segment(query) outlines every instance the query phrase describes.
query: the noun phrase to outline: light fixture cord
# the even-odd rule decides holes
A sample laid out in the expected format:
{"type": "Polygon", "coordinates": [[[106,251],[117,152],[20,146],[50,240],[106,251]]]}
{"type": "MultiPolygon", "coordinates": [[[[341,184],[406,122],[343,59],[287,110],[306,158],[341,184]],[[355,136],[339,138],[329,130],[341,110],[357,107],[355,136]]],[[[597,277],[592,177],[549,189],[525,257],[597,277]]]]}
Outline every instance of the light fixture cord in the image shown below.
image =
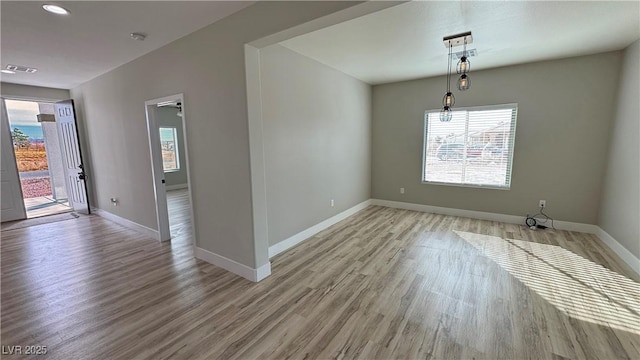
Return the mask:
{"type": "Polygon", "coordinates": [[[451,63],[452,45],[450,40],[449,42],[449,54],[448,63],[447,82],[447,91],[448,93],[451,92],[450,89],[451,69],[451,63]]]}
{"type": "Polygon", "coordinates": [[[463,55],[463,57],[467,57],[466,49],[467,43],[467,36],[465,36],[464,39],[463,55]]]}

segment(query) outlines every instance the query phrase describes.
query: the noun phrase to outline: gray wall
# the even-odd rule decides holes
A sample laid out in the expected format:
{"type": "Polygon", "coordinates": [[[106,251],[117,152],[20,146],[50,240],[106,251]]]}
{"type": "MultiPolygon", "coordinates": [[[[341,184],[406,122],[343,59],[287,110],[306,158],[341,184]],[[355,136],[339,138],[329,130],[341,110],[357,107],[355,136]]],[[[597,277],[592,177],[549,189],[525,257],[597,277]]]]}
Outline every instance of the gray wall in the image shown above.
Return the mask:
{"type": "MultiPolygon", "coordinates": [[[[439,109],[446,84],[445,77],[432,78],[374,86],[373,91],[372,198],[514,215],[523,215],[536,211],[539,199],[547,200],[547,213],[558,220],[595,224],[597,220],[608,144],[608,137],[622,53],[615,52],[596,55],[471,72],[472,88],[466,92],[455,91],[457,107],[512,103],[519,103],[511,190],[497,190],[421,184],[421,169],[423,138],[423,115],[425,110],[439,109]],[[405,195],[399,193],[399,187],[406,187],[405,195]]],[[[472,62],[482,62],[481,55],[472,62]]]]}
{"type": "Polygon", "coordinates": [[[188,145],[194,213],[196,246],[254,268],[266,263],[269,255],[256,252],[253,234],[248,128],[244,52],[244,44],[357,4],[356,2],[258,2],[258,3],[96,78],[72,90],[80,116],[85,122],[94,183],[97,206],[114,214],[150,228],[157,229],[144,101],[179,93],[184,93],[184,102],[188,123],[185,128],[189,141],[188,145]],[[110,206],[109,197],[120,198],[119,207],[110,206]]]}
{"type": "Polygon", "coordinates": [[[7,97],[23,99],[52,100],[66,100],[71,98],[69,90],[24,85],[2,82],[0,85],[0,91],[3,97],[7,97]]]}
{"type": "Polygon", "coordinates": [[[177,116],[178,108],[160,107],[157,112],[159,125],[162,126],[175,127],[177,134],[177,144],[180,169],[176,171],[165,172],[166,186],[177,185],[187,185],[186,156],[184,144],[184,133],[182,123],[182,118],[177,116]]]}
{"type": "Polygon", "coordinates": [[[640,41],[637,41],[625,50],[620,76],[614,122],[612,128],[599,217],[599,225],[603,229],[634,255],[640,259],[640,100],[640,74],[638,70],[638,60],[640,56],[640,41]]]}
{"type": "Polygon", "coordinates": [[[368,199],[370,194],[371,89],[369,85],[292,51],[279,45],[274,45],[260,51],[265,165],[266,172],[267,210],[269,241],[272,245],[368,199]],[[335,207],[329,206],[332,198],[335,202],[335,207]]]}

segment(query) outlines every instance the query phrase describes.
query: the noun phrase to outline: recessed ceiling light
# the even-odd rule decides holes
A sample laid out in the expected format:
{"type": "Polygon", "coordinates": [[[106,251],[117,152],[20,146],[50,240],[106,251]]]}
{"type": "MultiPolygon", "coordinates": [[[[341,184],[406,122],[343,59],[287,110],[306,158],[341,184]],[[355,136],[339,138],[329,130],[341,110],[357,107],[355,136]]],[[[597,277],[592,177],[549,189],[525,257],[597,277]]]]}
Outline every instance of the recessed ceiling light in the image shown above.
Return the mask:
{"type": "Polygon", "coordinates": [[[5,69],[1,69],[3,70],[0,70],[0,72],[7,74],[15,74],[15,72],[10,70],[5,69]]]}
{"type": "Polygon", "coordinates": [[[46,4],[42,5],[43,9],[51,13],[57,14],[60,15],[65,15],[69,14],[69,11],[64,8],[57,5],[49,4],[46,4]]]}

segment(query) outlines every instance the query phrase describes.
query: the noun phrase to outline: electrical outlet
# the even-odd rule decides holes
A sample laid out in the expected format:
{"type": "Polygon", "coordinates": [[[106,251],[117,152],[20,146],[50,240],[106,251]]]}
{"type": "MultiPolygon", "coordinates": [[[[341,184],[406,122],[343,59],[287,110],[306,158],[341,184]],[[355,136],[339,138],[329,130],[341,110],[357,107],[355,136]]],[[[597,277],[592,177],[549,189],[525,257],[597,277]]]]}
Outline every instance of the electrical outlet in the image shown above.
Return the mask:
{"type": "Polygon", "coordinates": [[[405,193],[405,188],[401,187],[403,188],[400,188],[400,193],[403,194],[405,193]]]}
{"type": "Polygon", "coordinates": [[[546,200],[540,200],[539,203],[539,207],[544,208],[546,208],[546,200]]]}
{"type": "Polygon", "coordinates": [[[118,204],[118,199],[116,198],[111,198],[110,200],[113,206],[117,206],[118,204]]]}
{"type": "Polygon", "coordinates": [[[334,207],[334,201],[335,200],[331,199],[330,204],[331,207],[334,207]]]}

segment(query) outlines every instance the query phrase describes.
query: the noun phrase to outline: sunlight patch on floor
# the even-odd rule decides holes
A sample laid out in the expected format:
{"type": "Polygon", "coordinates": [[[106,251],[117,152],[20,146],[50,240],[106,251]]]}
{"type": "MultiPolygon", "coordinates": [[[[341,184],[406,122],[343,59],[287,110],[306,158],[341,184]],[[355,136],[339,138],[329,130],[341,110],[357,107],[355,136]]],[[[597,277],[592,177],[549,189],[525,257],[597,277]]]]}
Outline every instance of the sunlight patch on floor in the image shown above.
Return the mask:
{"type": "Polygon", "coordinates": [[[459,236],[561,311],[574,318],[634,333],[640,335],[640,284],[628,278],[558,246],[459,231],[453,231],[459,236]]]}
{"type": "Polygon", "coordinates": [[[66,199],[63,201],[59,201],[47,196],[42,196],[44,197],[24,198],[25,207],[27,214],[27,218],[33,218],[66,212],[69,212],[73,210],[66,199]]]}

